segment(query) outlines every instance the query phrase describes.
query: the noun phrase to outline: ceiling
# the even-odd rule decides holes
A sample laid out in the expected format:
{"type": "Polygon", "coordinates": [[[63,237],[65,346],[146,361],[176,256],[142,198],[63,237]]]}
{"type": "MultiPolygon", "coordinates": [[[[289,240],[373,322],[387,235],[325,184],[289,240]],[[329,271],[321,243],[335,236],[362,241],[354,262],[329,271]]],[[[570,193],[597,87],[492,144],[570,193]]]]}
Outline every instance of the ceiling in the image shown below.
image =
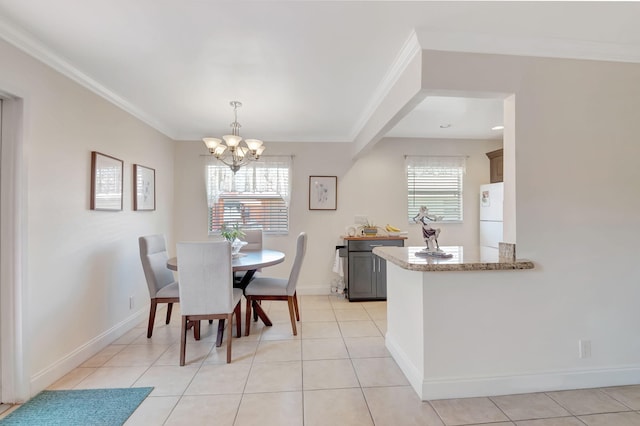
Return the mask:
{"type": "MultiPolygon", "coordinates": [[[[228,133],[233,114],[228,101],[239,100],[244,104],[238,113],[242,136],[270,141],[317,142],[352,142],[373,110],[400,51],[412,34],[416,34],[422,47],[431,49],[640,62],[640,2],[552,2],[290,1],[120,0],[0,0],[0,36],[103,96],[175,140],[191,140],[228,133]]],[[[428,97],[389,132],[393,137],[500,138],[502,133],[490,130],[502,119],[502,100],[469,97],[445,98],[428,97]]]]}

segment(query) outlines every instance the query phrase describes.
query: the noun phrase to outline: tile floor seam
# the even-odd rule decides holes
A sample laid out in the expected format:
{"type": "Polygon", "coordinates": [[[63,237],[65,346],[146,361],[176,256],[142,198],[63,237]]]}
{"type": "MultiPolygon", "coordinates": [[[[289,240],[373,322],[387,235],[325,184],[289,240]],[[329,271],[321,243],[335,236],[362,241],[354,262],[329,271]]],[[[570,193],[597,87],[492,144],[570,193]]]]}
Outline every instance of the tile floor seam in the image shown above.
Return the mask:
{"type": "MultiPolygon", "coordinates": [[[[546,395],[548,396],[557,403],[570,413],[574,417],[591,415],[598,414],[611,414],[629,412],[634,410],[623,404],[629,410],[609,411],[600,411],[593,413],[582,413],[584,414],[577,413],[567,407],[566,407],[550,395],[546,395]]],[[[577,390],[596,391],[603,394],[608,397],[615,400],[617,403],[618,401],[604,392],[599,388],[586,388],[584,389],[574,389],[577,390]]],[[[568,392],[573,390],[567,390],[568,392]]],[[[564,392],[563,390],[558,392],[564,392]]],[[[544,393],[547,394],[547,392],[544,393]]]]}
{"type": "Polygon", "coordinates": [[[633,408],[626,404],[622,401],[618,399],[614,396],[609,394],[603,389],[600,388],[599,391],[605,395],[610,398],[629,409],[629,411],[635,411],[633,408]]]}
{"type": "Polygon", "coordinates": [[[431,400],[423,401],[424,402],[426,402],[431,408],[436,415],[440,420],[442,424],[443,425],[447,426],[447,424],[440,414],[436,409],[431,400]]]}
{"type": "Polygon", "coordinates": [[[577,414],[564,405],[550,394],[552,392],[543,392],[546,396],[550,398],[564,409],[573,416],[577,418],[577,414]]]}
{"type": "Polygon", "coordinates": [[[369,402],[366,397],[366,396],[362,387],[360,387],[360,393],[361,393],[371,420],[372,424],[375,426],[375,420],[373,416],[373,414],[370,407],[369,406],[369,402]]]}
{"type": "Polygon", "coordinates": [[[493,399],[492,397],[488,397],[488,398],[499,411],[510,421],[515,423],[516,420],[511,418],[493,399]]]}

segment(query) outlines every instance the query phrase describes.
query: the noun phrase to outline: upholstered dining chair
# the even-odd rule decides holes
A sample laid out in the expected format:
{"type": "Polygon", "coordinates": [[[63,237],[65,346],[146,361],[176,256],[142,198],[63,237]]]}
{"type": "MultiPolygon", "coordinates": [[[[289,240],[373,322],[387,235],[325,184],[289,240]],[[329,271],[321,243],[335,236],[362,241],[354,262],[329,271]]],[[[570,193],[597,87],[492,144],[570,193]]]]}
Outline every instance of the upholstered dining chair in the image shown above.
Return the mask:
{"type": "Polygon", "coordinates": [[[244,230],[245,235],[243,239],[248,244],[241,249],[247,251],[252,250],[261,250],[263,243],[263,236],[262,229],[253,229],[249,230],[244,230]]]}
{"type": "Polygon", "coordinates": [[[247,300],[246,313],[245,336],[250,335],[251,314],[252,304],[254,301],[267,300],[282,300],[288,302],[289,311],[291,322],[293,335],[297,335],[296,321],[300,321],[297,293],[296,289],[300,271],[306,250],[307,238],[307,234],[303,231],[297,238],[297,242],[296,255],[288,279],[268,277],[258,277],[252,280],[244,290],[244,294],[247,300]]]}
{"type": "Polygon", "coordinates": [[[151,339],[154,325],[156,311],[158,303],[167,303],[166,324],[169,324],[172,311],[173,303],[179,303],[179,286],[172,272],[168,269],[166,265],[168,258],[165,236],[161,234],[139,237],[139,248],[141,261],[151,300],[147,337],[151,339]]]}
{"type": "Polygon", "coordinates": [[[230,243],[226,241],[212,241],[210,242],[183,242],[177,244],[177,259],[180,284],[179,288],[182,319],[180,357],[180,365],[185,366],[186,337],[188,323],[192,321],[198,323],[202,320],[211,320],[215,319],[227,321],[227,363],[231,363],[232,333],[233,316],[236,315],[237,337],[241,337],[241,304],[242,290],[233,288],[231,249],[230,243]]]}

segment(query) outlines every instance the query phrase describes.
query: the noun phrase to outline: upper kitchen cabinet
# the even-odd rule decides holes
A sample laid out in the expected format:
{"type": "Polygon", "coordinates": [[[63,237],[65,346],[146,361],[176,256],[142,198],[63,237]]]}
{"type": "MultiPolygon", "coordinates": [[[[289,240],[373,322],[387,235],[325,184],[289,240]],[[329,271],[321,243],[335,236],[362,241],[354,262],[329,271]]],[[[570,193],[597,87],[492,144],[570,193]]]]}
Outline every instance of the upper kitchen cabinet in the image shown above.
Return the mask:
{"type": "Polygon", "coordinates": [[[503,149],[500,149],[486,153],[486,155],[490,161],[490,183],[503,182],[503,149]]]}

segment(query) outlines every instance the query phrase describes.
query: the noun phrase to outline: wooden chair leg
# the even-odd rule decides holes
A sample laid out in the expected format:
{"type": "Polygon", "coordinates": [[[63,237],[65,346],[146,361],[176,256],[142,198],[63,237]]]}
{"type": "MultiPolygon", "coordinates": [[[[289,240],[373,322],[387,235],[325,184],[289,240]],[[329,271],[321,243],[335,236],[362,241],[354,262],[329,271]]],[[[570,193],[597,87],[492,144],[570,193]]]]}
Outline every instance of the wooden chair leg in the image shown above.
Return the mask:
{"type": "Polygon", "coordinates": [[[252,302],[251,297],[247,297],[246,300],[246,307],[245,336],[249,336],[250,332],[251,320],[251,312],[252,302]]]}
{"type": "Polygon", "coordinates": [[[297,292],[294,292],[293,299],[295,310],[296,317],[297,321],[300,321],[299,309],[298,307],[297,292]]]}
{"type": "Polygon", "coordinates": [[[295,316],[294,299],[292,296],[288,296],[287,299],[290,317],[292,327],[293,335],[296,336],[297,334],[296,323],[295,316]]]}
{"type": "MultiPolygon", "coordinates": [[[[254,309],[253,318],[254,322],[257,322],[258,320],[258,310],[256,309],[254,309]]],[[[261,300],[254,300],[254,303],[262,305],[261,304],[261,300]]]]}
{"type": "Polygon", "coordinates": [[[236,320],[236,335],[238,338],[241,337],[242,330],[241,325],[241,301],[239,301],[235,308],[234,312],[236,320]]]}
{"type": "Polygon", "coordinates": [[[170,322],[172,311],[173,303],[168,303],[167,309],[166,320],[166,324],[169,324],[170,322]]]}
{"type": "Polygon", "coordinates": [[[218,322],[218,327],[216,341],[216,347],[220,347],[222,343],[223,337],[224,336],[225,320],[223,319],[219,319],[218,322]]]}
{"type": "Polygon", "coordinates": [[[232,338],[232,331],[233,313],[230,313],[227,317],[228,324],[227,329],[228,327],[227,334],[228,332],[227,349],[227,363],[231,363],[232,338]]]}
{"type": "Polygon", "coordinates": [[[199,340],[201,339],[200,326],[200,321],[198,320],[196,321],[194,321],[194,326],[193,324],[194,330],[194,338],[195,340],[199,340]]]}
{"type": "Polygon", "coordinates": [[[147,336],[147,338],[151,338],[152,336],[153,329],[155,318],[157,303],[156,299],[151,299],[150,311],[148,327],[147,336]]]}
{"type": "Polygon", "coordinates": [[[183,315],[182,318],[181,332],[180,355],[180,366],[184,366],[185,364],[186,339],[187,329],[187,317],[183,315]]]}

